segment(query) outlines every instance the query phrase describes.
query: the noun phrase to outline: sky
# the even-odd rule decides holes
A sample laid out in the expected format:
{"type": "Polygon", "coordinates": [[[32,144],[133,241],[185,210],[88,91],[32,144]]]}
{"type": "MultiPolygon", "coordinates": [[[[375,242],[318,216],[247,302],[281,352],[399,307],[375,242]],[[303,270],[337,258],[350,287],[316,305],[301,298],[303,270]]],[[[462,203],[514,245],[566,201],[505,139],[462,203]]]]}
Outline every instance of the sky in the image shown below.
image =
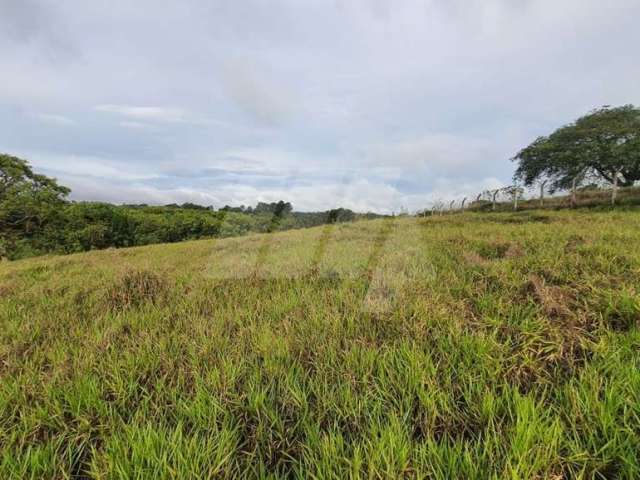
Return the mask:
{"type": "Polygon", "coordinates": [[[28,159],[35,168],[72,188],[71,199],[158,204],[191,202],[207,205],[254,205],[259,201],[289,200],[297,211],[322,210],[342,206],[359,211],[394,212],[427,208],[435,202],[456,200],[511,183],[515,164],[509,159],[534,139],[602,105],[640,104],[640,0],[187,0],[0,0],[0,151],[28,159]]]}

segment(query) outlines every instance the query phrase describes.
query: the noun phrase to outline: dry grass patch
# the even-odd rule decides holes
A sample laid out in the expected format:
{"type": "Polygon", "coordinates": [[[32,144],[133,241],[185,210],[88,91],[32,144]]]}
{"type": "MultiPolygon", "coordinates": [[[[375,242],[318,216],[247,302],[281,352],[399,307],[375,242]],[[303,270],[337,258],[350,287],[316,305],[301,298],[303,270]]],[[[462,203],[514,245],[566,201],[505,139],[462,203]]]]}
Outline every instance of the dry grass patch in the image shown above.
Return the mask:
{"type": "Polygon", "coordinates": [[[15,287],[11,285],[5,284],[0,284],[0,299],[8,297],[12,295],[14,291],[15,287]]]}
{"type": "Polygon", "coordinates": [[[467,264],[474,266],[479,266],[483,267],[488,265],[491,263],[477,253],[473,251],[465,251],[462,255],[467,264]]]}
{"type": "Polygon", "coordinates": [[[114,311],[122,311],[139,306],[145,303],[156,304],[165,299],[169,291],[169,284],[166,279],[153,272],[147,271],[129,271],[123,275],[121,279],[108,290],[106,298],[106,302],[110,309],[114,311]]]}
{"type": "Polygon", "coordinates": [[[558,318],[567,319],[572,317],[572,313],[571,306],[574,300],[572,294],[566,289],[559,286],[551,286],[547,285],[544,279],[537,275],[533,274],[529,276],[529,280],[525,286],[525,291],[532,294],[537,303],[541,306],[545,315],[551,318],[558,318]]]}

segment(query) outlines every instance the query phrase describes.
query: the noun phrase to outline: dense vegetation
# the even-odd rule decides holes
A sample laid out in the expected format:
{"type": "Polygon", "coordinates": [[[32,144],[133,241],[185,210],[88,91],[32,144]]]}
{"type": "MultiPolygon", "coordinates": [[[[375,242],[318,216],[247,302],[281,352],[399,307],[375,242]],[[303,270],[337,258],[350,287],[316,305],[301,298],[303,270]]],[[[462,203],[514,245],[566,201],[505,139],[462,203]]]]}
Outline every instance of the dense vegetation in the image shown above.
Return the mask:
{"type": "Polygon", "coordinates": [[[54,258],[38,258],[0,264],[0,478],[247,478],[565,478],[632,479],[640,477],[640,213],[633,211],[564,210],[514,213],[470,213],[421,219],[407,217],[339,224],[272,234],[93,252],[54,258]]]}
{"type": "MultiPolygon", "coordinates": [[[[245,233],[308,227],[330,222],[352,221],[357,217],[354,212],[341,208],[323,212],[293,212],[292,205],[286,202],[260,203],[254,208],[227,206],[215,212],[213,208],[191,204],[159,206],[135,205],[116,205],[92,202],[71,202],[66,199],[70,189],[59,185],[55,180],[34,172],[25,160],[0,153],[0,258],[16,259],[47,253],[68,253],[113,247],[135,246],[221,236],[241,235],[245,233]]],[[[376,217],[369,213],[366,217],[376,217]]]]}

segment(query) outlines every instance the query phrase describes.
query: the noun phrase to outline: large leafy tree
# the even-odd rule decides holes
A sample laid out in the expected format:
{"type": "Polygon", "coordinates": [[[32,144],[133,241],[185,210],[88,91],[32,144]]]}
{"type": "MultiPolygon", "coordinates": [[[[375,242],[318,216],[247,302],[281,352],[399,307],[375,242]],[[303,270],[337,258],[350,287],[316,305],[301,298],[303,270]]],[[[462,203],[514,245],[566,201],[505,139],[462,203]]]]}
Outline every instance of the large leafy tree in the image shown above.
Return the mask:
{"type": "Polygon", "coordinates": [[[34,172],[25,160],[6,154],[0,154],[0,256],[11,248],[16,239],[28,237],[39,234],[47,223],[57,216],[61,205],[70,191],[65,187],[58,185],[56,180],[34,172]]]}
{"type": "Polygon", "coordinates": [[[570,188],[588,177],[595,177],[615,185],[630,186],[640,179],[640,110],[631,104],[619,107],[603,107],[593,111],[570,124],[560,128],[548,136],[537,138],[534,142],[517,153],[513,159],[519,163],[514,178],[529,186],[545,180],[552,191],[570,188]]]}

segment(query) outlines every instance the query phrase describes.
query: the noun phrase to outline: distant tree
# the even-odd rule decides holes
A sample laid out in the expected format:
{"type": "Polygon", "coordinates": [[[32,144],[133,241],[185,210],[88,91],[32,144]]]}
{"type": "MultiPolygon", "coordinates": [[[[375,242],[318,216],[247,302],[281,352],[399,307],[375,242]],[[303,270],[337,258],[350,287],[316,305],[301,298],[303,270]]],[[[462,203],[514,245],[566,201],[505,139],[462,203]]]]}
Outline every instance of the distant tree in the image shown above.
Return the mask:
{"type": "Polygon", "coordinates": [[[268,210],[272,211],[272,216],[270,224],[268,228],[268,232],[273,232],[279,228],[285,216],[292,212],[292,206],[289,202],[285,202],[281,200],[281,201],[274,203],[268,205],[268,210]]]}
{"type": "Polygon", "coordinates": [[[225,207],[220,208],[220,211],[225,212],[232,212],[243,213],[243,207],[234,207],[227,205],[223,206],[225,207]]]}
{"type": "Polygon", "coordinates": [[[349,209],[346,209],[341,207],[339,208],[333,209],[326,212],[326,219],[327,217],[326,223],[330,223],[347,222],[353,221],[356,217],[354,212],[349,209]]]}
{"type": "Polygon", "coordinates": [[[26,160],[6,154],[0,154],[0,256],[5,255],[17,238],[22,238],[37,234],[41,231],[47,222],[51,221],[58,216],[60,205],[64,203],[70,190],[58,184],[56,180],[34,172],[26,160]]]}
{"type": "Polygon", "coordinates": [[[293,209],[291,203],[280,200],[281,201],[268,203],[263,202],[259,202],[253,210],[253,213],[260,214],[267,213],[281,215],[291,213],[293,209]]]}
{"type": "Polygon", "coordinates": [[[534,142],[517,153],[512,160],[519,162],[514,178],[522,181],[526,187],[542,180],[547,180],[551,191],[571,188],[573,192],[583,180],[596,177],[605,180],[613,185],[612,202],[615,201],[618,186],[630,186],[640,179],[640,110],[632,105],[613,108],[606,106],[593,111],[574,122],[558,129],[547,137],[539,137],[534,142]]]}
{"type": "Polygon", "coordinates": [[[191,203],[192,202],[187,202],[180,205],[180,208],[184,209],[195,210],[207,210],[210,208],[208,207],[197,204],[191,203]]]}

